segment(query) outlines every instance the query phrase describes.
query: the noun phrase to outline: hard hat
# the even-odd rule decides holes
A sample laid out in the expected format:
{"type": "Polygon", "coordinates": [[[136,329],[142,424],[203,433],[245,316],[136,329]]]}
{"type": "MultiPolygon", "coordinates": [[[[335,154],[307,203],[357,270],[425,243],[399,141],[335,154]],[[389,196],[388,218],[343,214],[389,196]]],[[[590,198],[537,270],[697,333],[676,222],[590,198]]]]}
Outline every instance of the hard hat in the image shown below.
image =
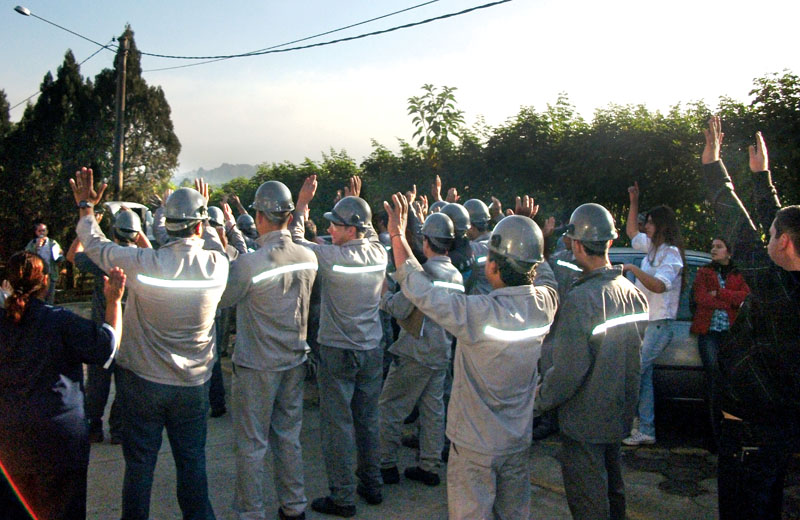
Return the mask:
{"type": "Polygon", "coordinates": [[[331,211],[324,213],[324,217],[335,224],[350,226],[354,226],[358,228],[364,228],[371,222],[372,214],[369,205],[364,199],[354,196],[347,196],[338,201],[331,211]]]}
{"type": "Polygon", "coordinates": [[[453,222],[455,230],[457,235],[460,235],[464,233],[471,227],[470,222],[470,216],[466,209],[461,204],[455,203],[448,203],[439,211],[450,217],[453,222]]]}
{"type": "Polygon", "coordinates": [[[575,209],[571,216],[568,229],[565,235],[573,239],[583,242],[604,242],[614,239],[618,237],[613,217],[607,209],[599,204],[591,203],[587,203],[582,205],[575,209]]]}
{"type": "Polygon", "coordinates": [[[292,196],[290,190],[281,182],[272,180],[261,184],[257,190],[251,208],[264,213],[267,218],[274,221],[282,221],[285,213],[293,211],[295,207],[292,200],[292,196]]]}
{"type": "Polygon", "coordinates": [[[495,227],[489,239],[489,250],[511,261],[511,265],[521,272],[529,271],[532,265],[543,261],[544,241],[542,233],[539,227],[532,219],[519,215],[512,215],[504,218],[495,227]]]}
{"type": "Polygon", "coordinates": [[[465,209],[467,210],[469,215],[471,224],[484,225],[488,223],[490,219],[490,214],[487,205],[482,201],[478,199],[469,199],[464,204],[465,209]]]}
{"type": "Polygon", "coordinates": [[[443,201],[437,201],[430,205],[429,212],[432,213],[439,212],[446,204],[447,206],[447,202],[443,201]]]}
{"type": "Polygon", "coordinates": [[[225,223],[224,214],[221,208],[214,206],[210,206],[208,209],[208,213],[209,221],[212,226],[219,227],[224,227],[225,223]]]}
{"type": "Polygon", "coordinates": [[[190,226],[199,221],[206,220],[208,217],[206,202],[205,198],[195,189],[184,187],[174,191],[166,201],[164,215],[167,220],[165,226],[168,231],[180,231],[190,226]]]}
{"type": "Polygon", "coordinates": [[[138,233],[142,231],[141,222],[140,218],[134,211],[128,210],[119,210],[115,216],[113,225],[115,233],[122,238],[127,240],[134,241],[138,233]]]}
{"type": "Polygon", "coordinates": [[[236,221],[236,226],[241,230],[249,229],[255,227],[255,222],[252,216],[246,213],[239,216],[236,221]]]}
{"type": "Polygon", "coordinates": [[[433,244],[442,249],[450,249],[455,238],[454,227],[451,219],[445,214],[440,212],[429,214],[423,225],[421,233],[433,244]]]}

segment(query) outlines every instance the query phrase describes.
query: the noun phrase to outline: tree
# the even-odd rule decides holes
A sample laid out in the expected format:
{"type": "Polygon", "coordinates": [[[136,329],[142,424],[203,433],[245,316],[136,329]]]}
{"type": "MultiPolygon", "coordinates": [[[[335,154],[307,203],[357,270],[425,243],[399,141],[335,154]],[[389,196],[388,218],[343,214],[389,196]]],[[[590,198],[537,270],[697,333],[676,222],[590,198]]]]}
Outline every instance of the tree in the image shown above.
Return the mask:
{"type": "Polygon", "coordinates": [[[432,84],[426,84],[421,87],[424,92],[421,96],[413,96],[408,99],[408,114],[413,116],[412,121],[416,128],[412,138],[417,139],[417,147],[422,148],[429,163],[436,169],[440,155],[452,145],[451,137],[458,137],[461,128],[464,123],[463,112],[457,109],[454,93],[455,87],[443,86],[439,92],[432,84]]]}

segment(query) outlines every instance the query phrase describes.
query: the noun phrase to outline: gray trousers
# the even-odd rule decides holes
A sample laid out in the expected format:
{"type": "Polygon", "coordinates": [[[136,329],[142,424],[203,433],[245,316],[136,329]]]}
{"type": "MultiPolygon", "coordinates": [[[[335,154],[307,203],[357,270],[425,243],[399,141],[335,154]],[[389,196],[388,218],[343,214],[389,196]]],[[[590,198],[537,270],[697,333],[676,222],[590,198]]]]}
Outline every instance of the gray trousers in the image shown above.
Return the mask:
{"type": "Polygon", "coordinates": [[[621,470],[620,455],[620,443],[602,444],[594,444],[577,441],[562,434],[562,446],[560,459],[567,500],[573,518],[584,520],[624,520],[626,508],[624,486],[621,470]]]}
{"type": "Polygon", "coordinates": [[[443,391],[446,368],[438,369],[431,369],[408,357],[399,356],[392,362],[379,399],[380,419],[381,466],[385,468],[397,466],[398,460],[397,454],[401,445],[402,429],[403,420],[410,414],[416,404],[419,404],[420,442],[419,460],[421,469],[434,472],[439,468],[444,440],[444,414],[443,391]]]}
{"type": "Polygon", "coordinates": [[[272,372],[235,366],[232,381],[232,413],[236,462],[236,480],[234,500],[234,508],[239,519],[265,519],[264,494],[263,486],[265,458],[268,450],[272,451],[274,459],[273,470],[278,500],[283,511],[289,515],[298,515],[304,512],[307,501],[304,491],[303,459],[300,438],[302,420],[305,368],[303,364],[288,370],[272,372]]]}
{"type": "Polygon", "coordinates": [[[378,399],[381,391],[382,373],[382,349],[376,348],[364,351],[337,348],[321,345],[318,377],[320,400],[321,439],[331,498],[338,505],[355,505],[356,475],[366,488],[378,491],[382,486],[380,470],[379,421],[378,399]]]}
{"type": "Polygon", "coordinates": [[[451,443],[447,472],[448,511],[450,520],[484,520],[488,519],[509,520],[526,519],[530,517],[530,472],[527,448],[515,453],[503,455],[489,455],[476,452],[451,443]]]}

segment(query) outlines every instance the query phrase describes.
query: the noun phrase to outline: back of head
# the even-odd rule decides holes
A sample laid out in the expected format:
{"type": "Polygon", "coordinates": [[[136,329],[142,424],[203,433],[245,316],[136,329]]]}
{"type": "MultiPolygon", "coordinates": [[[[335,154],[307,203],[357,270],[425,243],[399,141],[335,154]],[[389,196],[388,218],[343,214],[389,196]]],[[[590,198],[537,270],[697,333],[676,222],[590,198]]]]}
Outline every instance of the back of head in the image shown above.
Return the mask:
{"type": "Polygon", "coordinates": [[[496,261],[497,256],[502,258],[501,275],[506,285],[518,285],[531,283],[536,265],[543,261],[544,241],[542,233],[537,224],[530,218],[518,215],[514,215],[503,218],[495,227],[489,240],[490,259],[496,261]],[[507,266],[507,272],[503,272],[507,266]]]}
{"type": "Polygon", "coordinates": [[[169,234],[179,233],[180,234],[200,222],[208,219],[208,213],[205,199],[197,190],[190,188],[180,188],[172,193],[165,203],[165,209],[164,213],[166,220],[165,226],[169,234]]]}
{"type": "Polygon", "coordinates": [[[450,217],[453,223],[457,237],[465,234],[467,230],[471,227],[470,216],[465,207],[457,203],[448,203],[439,211],[450,217]]]}
{"type": "Polygon", "coordinates": [[[224,227],[224,214],[221,208],[214,206],[208,206],[208,212],[209,222],[212,226],[217,227],[224,227]]]}
{"type": "Polygon", "coordinates": [[[360,230],[364,230],[371,222],[372,218],[372,213],[368,204],[364,199],[354,196],[347,196],[338,201],[330,212],[325,212],[324,217],[335,224],[349,226],[353,226],[360,230]]]}
{"type": "Polygon", "coordinates": [[[800,255],[800,205],[785,206],[777,212],[774,222],[777,238],[784,234],[788,234],[793,245],[796,254],[800,255]]]}
{"type": "Polygon", "coordinates": [[[295,208],[290,190],[281,182],[273,180],[261,184],[257,190],[251,208],[261,212],[270,221],[276,223],[283,223],[295,208]]]}
{"type": "Polygon", "coordinates": [[[6,317],[13,323],[19,323],[25,312],[30,298],[35,296],[38,292],[47,287],[48,266],[39,256],[28,252],[18,252],[11,257],[6,267],[6,277],[14,292],[6,298],[6,317]]]}
{"type": "Polygon", "coordinates": [[[655,207],[648,211],[647,218],[651,219],[655,230],[652,239],[652,243],[654,249],[665,243],[677,247],[683,252],[684,247],[682,235],[675,212],[669,206],[663,205],[655,207]]]}
{"type": "Polygon", "coordinates": [[[429,242],[433,247],[434,252],[441,254],[445,253],[452,248],[455,236],[453,223],[449,217],[443,213],[431,213],[426,219],[423,225],[421,233],[429,242]]]}
{"type": "Polygon", "coordinates": [[[490,216],[489,210],[486,204],[482,201],[478,199],[470,199],[465,202],[464,206],[469,215],[470,223],[481,231],[485,231],[488,227],[490,216]]]}
{"type": "Polygon", "coordinates": [[[113,231],[114,235],[121,241],[126,242],[133,242],[136,240],[137,236],[142,230],[140,217],[133,211],[126,209],[122,209],[114,216],[113,231]]]}
{"type": "Polygon", "coordinates": [[[605,253],[608,246],[608,241],[618,237],[613,217],[605,207],[594,203],[588,203],[580,206],[572,213],[565,236],[581,242],[586,250],[595,253],[605,253]]]}

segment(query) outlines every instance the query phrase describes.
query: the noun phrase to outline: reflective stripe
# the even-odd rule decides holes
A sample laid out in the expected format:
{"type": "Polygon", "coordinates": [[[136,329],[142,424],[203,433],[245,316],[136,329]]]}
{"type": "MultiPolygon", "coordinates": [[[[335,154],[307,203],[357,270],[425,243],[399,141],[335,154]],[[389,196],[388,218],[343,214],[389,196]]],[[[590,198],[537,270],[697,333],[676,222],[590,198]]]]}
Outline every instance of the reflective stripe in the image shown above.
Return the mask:
{"type": "Polygon", "coordinates": [[[380,265],[356,266],[349,266],[333,265],[332,270],[336,272],[352,274],[374,272],[382,271],[386,269],[386,264],[382,264],[380,265]]]}
{"type": "Polygon", "coordinates": [[[592,335],[604,333],[610,328],[620,325],[642,321],[646,321],[649,320],[649,313],[638,313],[636,314],[632,314],[620,316],[606,321],[606,322],[595,327],[592,331],[592,335]]]}
{"type": "Polygon", "coordinates": [[[479,256],[481,257],[476,257],[475,262],[478,264],[485,264],[486,260],[487,260],[487,256],[479,256]]]}
{"type": "Polygon", "coordinates": [[[137,274],[137,281],[146,285],[165,288],[188,289],[212,288],[225,285],[226,281],[210,280],[180,280],[174,279],[168,280],[155,278],[140,274],[137,274]]]}
{"type": "Polygon", "coordinates": [[[565,261],[559,260],[556,261],[557,266],[558,265],[575,271],[582,272],[584,271],[578,266],[572,263],[565,261]]]}
{"type": "Polygon", "coordinates": [[[460,292],[465,292],[465,287],[461,284],[454,283],[441,281],[434,281],[433,284],[434,286],[447,288],[456,290],[460,292]]]}
{"type": "Polygon", "coordinates": [[[518,341],[528,339],[530,339],[547,334],[551,327],[552,323],[542,327],[519,330],[503,330],[490,326],[486,326],[484,330],[485,334],[499,340],[508,341],[518,341]]]}
{"type": "Polygon", "coordinates": [[[265,271],[252,278],[252,283],[257,283],[267,278],[291,272],[302,270],[310,270],[317,271],[318,265],[313,262],[304,262],[306,263],[301,263],[282,266],[265,271]]]}

